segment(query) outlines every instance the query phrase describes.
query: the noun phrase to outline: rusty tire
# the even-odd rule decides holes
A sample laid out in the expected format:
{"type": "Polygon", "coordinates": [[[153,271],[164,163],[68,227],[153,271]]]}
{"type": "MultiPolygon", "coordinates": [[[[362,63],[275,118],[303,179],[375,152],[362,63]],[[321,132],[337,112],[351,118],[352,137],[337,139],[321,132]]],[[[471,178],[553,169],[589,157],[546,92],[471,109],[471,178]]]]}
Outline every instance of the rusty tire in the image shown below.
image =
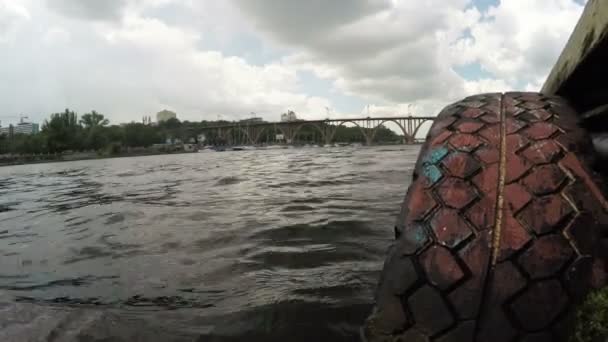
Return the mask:
{"type": "Polygon", "coordinates": [[[604,266],[605,254],[599,244],[605,235],[606,205],[601,184],[591,168],[591,143],[585,131],[578,125],[576,114],[564,100],[535,93],[508,93],[471,96],[445,108],[434,123],[423,146],[395,229],[396,241],[390,248],[377,289],[375,306],[362,331],[363,339],[369,341],[437,341],[441,342],[490,341],[565,341],[570,333],[574,309],[590,289],[604,285],[606,270],[604,266]]]}

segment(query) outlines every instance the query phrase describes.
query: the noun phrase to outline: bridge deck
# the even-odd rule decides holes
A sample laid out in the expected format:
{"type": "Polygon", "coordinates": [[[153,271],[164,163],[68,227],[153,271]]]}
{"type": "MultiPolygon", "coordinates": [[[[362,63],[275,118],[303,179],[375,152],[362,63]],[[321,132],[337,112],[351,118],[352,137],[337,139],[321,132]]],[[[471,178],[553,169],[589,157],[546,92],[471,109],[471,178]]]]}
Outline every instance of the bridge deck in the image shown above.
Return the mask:
{"type": "Polygon", "coordinates": [[[368,121],[372,122],[381,121],[385,121],[416,120],[431,121],[435,120],[435,117],[425,116],[401,116],[399,117],[376,117],[354,118],[331,119],[315,120],[282,121],[276,122],[258,122],[254,123],[242,122],[235,122],[231,124],[204,127],[204,129],[232,128],[246,126],[252,127],[259,126],[277,125],[294,124],[304,124],[308,123],[313,124],[319,124],[344,123],[360,121],[368,121]]]}
{"type": "Polygon", "coordinates": [[[339,127],[351,122],[360,129],[367,145],[371,144],[375,139],[380,127],[387,122],[393,122],[398,126],[403,134],[403,138],[405,142],[413,143],[418,131],[426,121],[434,121],[436,117],[401,116],[399,117],[380,117],[348,118],[317,120],[304,120],[281,122],[236,122],[222,125],[210,126],[201,129],[204,133],[213,135],[223,141],[228,140],[244,142],[255,145],[259,143],[261,138],[265,135],[268,136],[271,130],[275,137],[279,136],[288,143],[292,143],[297,140],[299,132],[306,126],[310,126],[314,127],[324,143],[329,144],[333,141],[339,127]]]}

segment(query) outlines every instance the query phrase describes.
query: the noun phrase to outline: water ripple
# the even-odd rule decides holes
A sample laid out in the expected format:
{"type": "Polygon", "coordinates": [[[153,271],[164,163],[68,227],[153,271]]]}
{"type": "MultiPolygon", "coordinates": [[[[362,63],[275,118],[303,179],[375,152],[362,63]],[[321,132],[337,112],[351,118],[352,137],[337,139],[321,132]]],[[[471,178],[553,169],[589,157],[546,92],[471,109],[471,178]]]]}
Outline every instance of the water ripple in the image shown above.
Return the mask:
{"type": "MultiPolygon", "coordinates": [[[[361,321],[367,313],[387,245],[392,237],[392,226],[415,161],[417,147],[377,148],[316,148],[156,156],[31,165],[0,168],[0,289],[32,315],[40,313],[58,321],[52,336],[63,336],[67,325],[89,330],[81,333],[110,340],[117,336],[106,336],[102,324],[79,324],[88,316],[70,313],[78,307],[102,309],[103,315],[85,319],[102,322],[108,314],[117,319],[129,340],[141,329],[137,320],[144,320],[154,327],[172,325],[142,340],[149,341],[174,339],[168,332],[179,326],[181,334],[192,333],[199,341],[282,340],[352,340],[361,321]],[[48,314],[46,306],[57,314],[48,314]]],[[[2,317],[9,317],[12,306],[1,304],[2,317]]],[[[1,319],[0,325],[16,324],[1,319]]]]}

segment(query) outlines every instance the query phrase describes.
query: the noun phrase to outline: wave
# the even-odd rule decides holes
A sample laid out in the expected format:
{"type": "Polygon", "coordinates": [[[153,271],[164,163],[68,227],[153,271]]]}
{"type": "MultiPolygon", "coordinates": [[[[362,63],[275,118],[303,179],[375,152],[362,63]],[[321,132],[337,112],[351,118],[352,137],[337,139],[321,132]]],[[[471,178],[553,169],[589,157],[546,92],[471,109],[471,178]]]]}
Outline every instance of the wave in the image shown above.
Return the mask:
{"type": "Polygon", "coordinates": [[[221,186],[237,184],[245,180],[234,176],[229,176],[227,177],[223,177],[219,179],[216,183],[217,186],[221,186]]]}

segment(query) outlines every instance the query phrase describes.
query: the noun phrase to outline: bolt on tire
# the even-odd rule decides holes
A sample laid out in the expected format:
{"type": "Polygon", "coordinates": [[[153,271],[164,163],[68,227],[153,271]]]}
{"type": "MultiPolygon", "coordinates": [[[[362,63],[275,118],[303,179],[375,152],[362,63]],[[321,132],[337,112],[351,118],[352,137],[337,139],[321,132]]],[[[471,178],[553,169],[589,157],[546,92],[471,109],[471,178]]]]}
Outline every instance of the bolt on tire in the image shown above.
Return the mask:
{"type": "Polygon", "coordinates": [[[599,178],[591,169],[593,153],[590,138],[579,125],[576,112],[561,98],[534,93],[505,93],[472,96],[446,107],[437,117],[422,148],[395,230],[396,239],[389,251],[379,282],[373,311],[362,330],[363,339],[369,341],[430,341],[449,342],[488,341],[497,342],[566,341],[572,329],[575,309],[589,291],[606,284],[606,250],[599,245],[606,233],[608,207],[599,178]]]}

